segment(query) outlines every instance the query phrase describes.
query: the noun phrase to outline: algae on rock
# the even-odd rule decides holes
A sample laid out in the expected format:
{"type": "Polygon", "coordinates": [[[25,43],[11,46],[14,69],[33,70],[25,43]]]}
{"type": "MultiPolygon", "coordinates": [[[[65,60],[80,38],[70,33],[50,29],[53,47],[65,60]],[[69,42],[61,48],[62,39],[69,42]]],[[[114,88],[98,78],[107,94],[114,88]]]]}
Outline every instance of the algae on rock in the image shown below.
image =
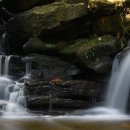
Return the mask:
{"type": "MultiPolygon", "coordinates": [[[[105,36],[94,38],[96,39],[86,40],[81,40],[81,41],[69,46],[66,48],[62,50],[61,49],[61,54],[67,55],[73,58],[75,63],[81,63],[85,65],[85,66],[94,70],[98,72],[98,70],[100,69],[99,67],[97,71],[95,68],[96,63],[98,65],[97,63],[101,64],[101,62],[97,62],[97,57],[99,60],[100,61],[104,61],[106,62],[106,60],[101,60],[103,57],[103,59],[117,52],[121,49],[120,42],[117,42],[117,39],[114,37],[110,35],[105,35],[105,36]]],[[[110,64],[108,63],[109,67],[111,63],[111,62],[110,63],[110,64]]],[[[106,63],[104,63],[105,67],[106,65],[106,63]]],[[[72,60],[71,60],[72,62],[74,61],[72,60]]],[[[110,61],[112,61],[111,60],[107,60],[110,61]]]]}

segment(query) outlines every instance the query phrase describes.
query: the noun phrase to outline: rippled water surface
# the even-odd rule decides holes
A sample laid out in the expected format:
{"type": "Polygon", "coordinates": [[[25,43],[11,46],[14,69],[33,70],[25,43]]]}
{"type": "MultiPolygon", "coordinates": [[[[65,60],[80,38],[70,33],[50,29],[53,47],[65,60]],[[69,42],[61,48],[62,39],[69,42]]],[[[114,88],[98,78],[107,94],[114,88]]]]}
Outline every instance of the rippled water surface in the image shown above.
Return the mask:
{"type": "Polygon", "coordinates": [[[109,116],[103,119],[103,116],[102,118],[93,116],[77,116],[73,117],[73,116],[68,118],[67,116],[63,117],[64,116],[54,117],[48,117],[50,116],[42,117],[39,116],[35,117],[28,117],[24,116],[20,118],[20,114],[19,117],[5,117],[0,119],[0,130],[130,130],[130,119],[125,117],[119,117],[109,118],[109,116]]]}

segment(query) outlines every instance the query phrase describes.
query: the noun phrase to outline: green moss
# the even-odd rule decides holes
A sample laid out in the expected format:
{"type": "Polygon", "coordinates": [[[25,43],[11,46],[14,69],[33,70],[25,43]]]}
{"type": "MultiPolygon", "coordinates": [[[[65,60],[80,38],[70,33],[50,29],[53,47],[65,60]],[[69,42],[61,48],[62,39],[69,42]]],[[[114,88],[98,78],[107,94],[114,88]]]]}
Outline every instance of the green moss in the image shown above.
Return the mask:
{"type": "Polygon", "coordinates": [[[36,37],[32,38],[30,38],[30,40],[25,44],[24,49],[26,52],[37,52],[44,53],[44,51],[50,51],[50,50],[54,51],[58,51],[63,48],[67,46],[67,44],[66,43],[61,41],[62,42],[59,41],[55,42],[57,41],[53,42],[55,41],[50,41],[48,42],[42,41],[36,37]]]}
{"type": "Polygon", "coordinates": [[[74,44],[73,44],[66,48],[61,51],[61,53],[68,54],[66,55],[74,54],[78,54],[78,55],[83,52],[85,51],[85,55],[86,57],[93,56],[94,56],[95,52],[94,51],[98,45],[98,49],[101,45],[102,49],[104,47],[111,46],[111,42],[115,42],[116,39],[114,39],[116,38],[110,35],[104,35],[106,36],[99,37],[91,40],[87,40],[87,39],[79,41],[74,44]],[[110,40],[110,44],[109,42],[110,40]]]}
{"type": "Polygon", "coordinates": [[[100,68],[100,66],[101,64],[101,68],[102,68],[106,66],[110,66],[108,62],[107,61],[107,65],[104,63],[108,60],[105,60],[110,58],[105,58],[121,50],[120,42],[117,42],[117,39],[114,37],[110,35],[104,35],[106,36],[98,37],[90,40],[86,40],[88,39],[78,41],[74,44],[66,48],[61,51],[62,54],[65,54],[74,58],[74,62],[76,62],[84,64],[85,66],[93,69],[96,70],[96,68],[94,67],[100,68]],[[100,65],[99,66],[96,64],[100,64],[100,65]]]}

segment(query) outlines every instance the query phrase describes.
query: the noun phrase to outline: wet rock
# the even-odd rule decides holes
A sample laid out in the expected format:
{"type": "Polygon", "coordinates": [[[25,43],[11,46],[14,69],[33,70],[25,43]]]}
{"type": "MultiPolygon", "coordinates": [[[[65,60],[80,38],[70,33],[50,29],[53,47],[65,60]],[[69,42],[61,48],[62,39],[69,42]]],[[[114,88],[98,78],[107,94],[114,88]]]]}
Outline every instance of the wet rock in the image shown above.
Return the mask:
{"type": "Polygon", "coordinates": [[[17,79],[16,80],[24,76],[26,72],[24,71],[26,71],[25,68],[25,62],[22,61],[21,57],[20,57],[16,55],[12,56],[10,61],[9,68],[9,74],[12,78],[13,76],[13,79],[17,79]]]}
{"type": "Polygon", "coordinates": [[[100,98],[99,92],[103,89],[103,85],[101,85],[98,83],[93,82],[91,81],[75,80],[67,81],[63,81],[59,83],[46,82],[44,81],[33,80],[26,83],[25,92],[26,96],[33,96],[35,95],[37,97],[45,95],[43,96],[49,96],[51,90],[52,97],[64,98],[68,98],[76,100],[76,99],[89,101],[90,99],[95,98],[100,98]]]}
{"type": "Polygon", "coordinates": [[[32,37],[34,38],[30,38],[28,42],[24,45],[24,49],[26,53],[39,53],[43,54],[47,53],[45,54],[50,54],[50,50],[52,55],[53,54],[60,52],[58,51],[60,50],[67,46],[68,44],[66,42],[62,41],[51,41],[47,42],[49,41],[44,41],[36,37],[32,37]]]}
{"type": "Polygon", "coordinates": [[[86,99],[86,101],[88,97],[93,98],[91,97],[96,97],[97,95],[98,89],[101,88],[97,86],[99,85],[91,81],[75,80],[67,81],[63,81],[58,83],[54,83],[42,81],[33,80],[35,81],[31,81],[26,84],[26,94],[29,95],[34,95],[38,96],[47,95],[49,94],[50,89],[52,89],[52,96],[54,93],[54,96],[61,98],[69,98],[71,97],[73,99],[86,99]]]}
{"type": "Polygon", "coordinates": [[[107,57],[99,57],[93,60],[90,64],[91,67],[92,65],[93,70],[97,72],[97,73],[104,74],[109,73],[111,71],[112,61],[110,57],[106,56],[107,57]]]}
{"type": "Polygon", "coordinates": [[[48,4],[54,1],[55,0],[29,0],[28,2],[25,0],[5,0],[4,3],[4,5],[7,9],[8,10],[15,13],[27,10],[35,6],[46,4],[48,4]]]}
{"type": "Polygon", "coordinates": [[[104,90],[103,89],[102,86],[91,81],[76,80],[66,81],[62,81],[57,83],[51,82],[40,81],[36,80],[32,80],[32,81],[27,82],[25,88],[25,93],[27,100],[27,104],[28,108],[33,109],[42,109],[49,108],[51,102],[52,107],[55,108],[73,108],[73,109],[90,107],[90,106],[95,104],[96,103],[100,101],[101,96],[99,93],[104,90]]]}
{"type": "Polygon", "coordinates": [[[56,107],[61,108],[59,107],[66,108],[76,108],[74,109],[79,108],[85,108],[87,105],[85,101],[79,100],[65,99],[59,98],[55,98],[57,99],[52,99],[52,103],[54,106],[54,107],[58,108],[56,107]]]}
{"type": "Polygon", "coordinates": [[[117,39],[114,37],[110,35],[105,35],[105,36],[94,38],[96,39],[88,40],[86,39],[77,41],[75,44],[71,45],[70,46],[66,48],[61,51],[62,56],[64,56],[65,55],[70,57],[73,58],[73,62],[71,59],[71,63],[72,62],[79,64],[79,63],[84,65],[87,67],[85,68],[90,68],[96,72],[102,72],[108,67],[109,68],[111,61],[109,57],[106,57],[118,52],[121,49],[120,42],[117,42],[117,39]],[[104,68],[103,70],[100,68],[104,68]],[[108,61],[107,62],[107,63],[104,62],[108,61]],[[107,67],[106,66],[107,64],[107,67]]]}
{"type": "Polygon", "coordinates": [[[79,71],[73,64],[63,61],[58,58],[42,55],[36,54],[31,54],[27,56],[30,57],[34,57],[33,63],[33,67],[32,74],[33,75],[36,77],[41,78],[45,80],[49,80],[58,78],[63,79],[67,79],[72,78],[70,77],[79,73],[79,71]]]}
{"type": "Polygon", "coordinates": [[[34,109],[38,109],[36,110],[48,107],[49,103],[49,97],[43,96],[39,97],[30,97],[26,98],[26,104],[27,102],[26,106],[27,104],[27,108],[34,109]]]}
{"type": "Polygon", "coordinates": [[[0,116],[2,113],[1,112],[6,111],[6,110],[8,103],[8,102],[1,100],[0,99],[0,116]]]}
{"type": "Polygon", "coordinates": [[[97,19],[93,26],[93,32],[98,35],[108,34],[112,33],[110,34],[115,34],[115,35],[123,30],[122,23],[122,19],[120,14],[116,14],[112,15],[103,17],[97,21],[97,19]]]}
{"type": "MultiPolygon", "coordinates": [[[[72,109],[76,108],[74,109],[81,108],[85,108],[86,104],[86,103],[87,102],[78,100],[66,99],[58,98],[54,98],[52,99],[51,100],[51,104],[53,108],[52,107],[52,111],[54,108],[69,108],[71,109],[74,108],[72,109]]],[[[27,101],[27,107],[30,109],[36,109],[45,110],[43,109],[48,108],[49,110],[50,100],[48,99],[43,97],[39,97],[37,98],[28,98],[27,101]]]]}

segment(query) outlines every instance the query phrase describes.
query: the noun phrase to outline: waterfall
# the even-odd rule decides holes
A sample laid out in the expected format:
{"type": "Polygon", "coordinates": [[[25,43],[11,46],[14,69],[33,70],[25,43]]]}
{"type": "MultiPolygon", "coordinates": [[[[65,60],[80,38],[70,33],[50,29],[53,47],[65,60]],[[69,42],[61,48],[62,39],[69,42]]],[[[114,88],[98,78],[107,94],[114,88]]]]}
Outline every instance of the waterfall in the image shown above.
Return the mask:
{"type": "Polygon", "coordinates": [[[128,97],[129,93],[130,83],[130,51],[128,50],[126,54],[122,60],[122,54],[124,53],[123,51],[120,55],[118,54],[115,58],[115,59],[113,63],[113,67],[112,72],[108,86],[108,91],[106,99],[106,107],[112,108],[122,111],[120,112],[125,112],[126,110],[128,97]]]}
{"type": "Polygon", "coordinates": [[[121,115],[125,113],[126,113],[127,103],[129,95],[130,85],[130,47],[126,47],[123,51],[116,55],[113,62],[111,75],[108,83],[107,88],[108,88],[105,100],[105,106],[101,107],[98,107],[86,110],[85,111],[84,113],[89,114],[98,114],[117,115],[121,115]]]}
{"type": "MultiPolygon", "coordinates": [[[[7,113],[8,112],[11,112],[15,110],[17,106],[18,112],[20,112],[18,111],[24,108],[19,106],[24,106],[25,108],[26,104],[24,93],[24,82],[25,84],[24,79],[22,82],[11,80],[13,79],[9,79],[9,69],[11,58],[15,56],[12,55],[8,56],[2,55],[0,55],[0,107],[3,104],[5,106],[6,103],[6,107],[4,107],[3,106],[4,110],[6,108],[7,113]]],[[[30,77],[31,73],[31,62],[27,62],[26,65],[25,76],[23,77],[30,77]]]]}
{"type": "Polygon", "coordinates": [[[1,54],[0,56],[0,77],[2,74],[2,60],[3,56],[1,54]]]}
{"type": "Polygon", "coordinates": [[[26,62],[26,75],[24,76],[30,77],[31,73],[31,62],[26,62]]]}
{"type": "Polygon", "coordinates": [[[8,40],[8,33],[6,32],[4,32],[0,38],[0,54],[4,54],[8,53],[9,49],[8,40]]]}
{"type": "Polygon", "coordinates": [[[30,57],[26,57],[21,59],[25,62],[26,67],[25,68],[25,75],[17,81],[21,83],[22,81],[23,83],[30,79],[31,79],[31,74],[32,68],[31,70],[32,66],[31,68],[32,64],[32,59],[34,58],[30,57]]]}
{"type": "Polygon", "coordinates": [[[5,58],[4,71],[4,75],[7,75],[5,76],[9,75],[9,63],[12,56],[13,55],[9,56],[6,56],[5,58]]]}
{"type": "Polygon", "coordinates": [[[0,76],[5,75],[3,76],[8,76],[9,74],[9,66],[10,60],[12,57],[12,55],[8,56],[2,55],[0,55],[0,76]],[[4,62],[4,63],[3,64],[3,62],[4,62]]]}

